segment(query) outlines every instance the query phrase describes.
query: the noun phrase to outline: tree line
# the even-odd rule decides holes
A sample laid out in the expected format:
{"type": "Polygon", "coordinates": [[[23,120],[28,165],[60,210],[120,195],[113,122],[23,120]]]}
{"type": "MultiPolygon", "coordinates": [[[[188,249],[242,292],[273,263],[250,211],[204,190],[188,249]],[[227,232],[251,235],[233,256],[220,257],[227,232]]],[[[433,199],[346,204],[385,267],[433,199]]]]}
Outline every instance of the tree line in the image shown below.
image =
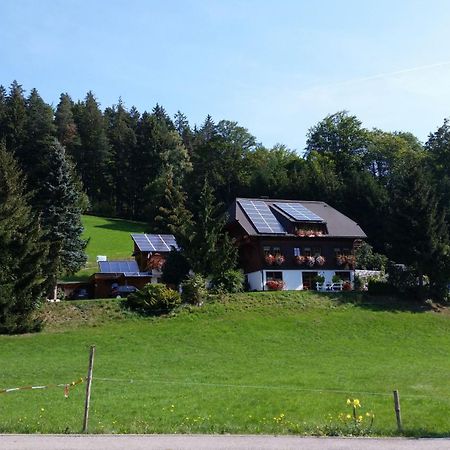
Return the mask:
{"type": "MultiPolygon", "coordinates": [[[[323,200],[358,222],[376,251],[414,270],[421,286],[426,279],[436,295],[442,298],[450,273],[449,265],[450,124],[446,119],[422,144],[412,133],[365,129],[358,118],[344,111],[329,115],[308,130],[305,151],[301,154],[281,144],[268,148],[263,145],[245,128],[233,121],[223,120],[216,123],[209,115],[201,125],[191,125],[187,117],[179,110],[172,119],[159,103],[150,111],[139,112],[135,107],[127,108],[122,100],[103,110],[92,91],[82,100],[75,101],[64,92],[55,108],[44,101],[35,88],[27,94],[15,80],[8,89],[0,87],[1,197],[0,237],[11,250],[2,255],[1,293],[16,291],[24,276],[36,279],[30,299],[49,292],[61,274],[76,272],[85,262],[81,220],[81,212],[146,221],[151,232],[173,232],[183,242],[196,242],[197,253],[190,258],[195,261],[207,256],[204,235],[212,236],[207,245],[214,247],[222,237],[216,226],[229,204],[238,196],[312,200],[323,200]],[[35,247],[26,251],[34,255],[34,275],[11,268],[15,264],[25,264],[18,255],[24,253],[17,241],[35,247]],[[10,271],[21,275],[9,276],[10,271]]],[[[230,252],[222,248],[212,265],[230,252]]]]}

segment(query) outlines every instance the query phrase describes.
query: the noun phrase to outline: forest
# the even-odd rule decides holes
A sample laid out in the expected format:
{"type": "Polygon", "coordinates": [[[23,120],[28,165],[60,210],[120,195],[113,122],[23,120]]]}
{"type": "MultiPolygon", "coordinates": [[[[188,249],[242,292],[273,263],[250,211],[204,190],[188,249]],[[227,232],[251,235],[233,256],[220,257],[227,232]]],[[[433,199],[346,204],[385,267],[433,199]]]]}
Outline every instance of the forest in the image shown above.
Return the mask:
{"type": "MultiPolygon", "coordinates": [[[[15,80],[8,88],[0,87],[0,244],[3,250],[0,260],[0,328],[17,330],[26,325],[19,312],[32,310],[38,298],[49,292],[62,274],[76,272],[85,262],[84,248],[86,244],[82,239],[81,212],[144,221],[151,232],[173,232],[181,242],[196,248],[192,260],[212,257],[223,262],[234,260],[227,244],[219,245],[227,206],[238,196],[325,201],[356,221],[366,233],[374,254],[386,255],[389,260],[404,266],[417,282],[420,295],[446,300],[450,276],[449,213],[450,179],[450,122],[445,118],[422,144],[411,132],[366,129],[357,117],[346,111],[331,113],[308,130],[305,149],[290,149],[280,143],[268,149],[242,125],[230,120],[215,121],[207,114],[203,123],[194,126],[180,110],[172,118],[159,103],[146,112],[128,106],[119,98],[116,104],[102,109],[93,92],[88,92],[83,100],[74,100],[64,92],[55,108],[44,101],[35,88],[28,92],[15,80]]],[[[214,260],[195,268],[201,272],[214,265],[214,260]]]]}

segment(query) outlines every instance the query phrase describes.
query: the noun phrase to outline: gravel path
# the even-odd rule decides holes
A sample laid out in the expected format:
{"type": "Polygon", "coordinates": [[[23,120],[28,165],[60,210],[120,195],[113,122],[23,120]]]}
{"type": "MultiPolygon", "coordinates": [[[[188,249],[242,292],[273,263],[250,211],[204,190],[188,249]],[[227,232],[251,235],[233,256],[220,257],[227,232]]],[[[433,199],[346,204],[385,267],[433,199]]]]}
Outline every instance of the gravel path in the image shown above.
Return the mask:
{"type": "Polygon", "coordinates": [[[299,449],[316,450],[330,449],[335,450],[427,450],[450,449],[450,439],[415,439],[393,438],[322,438],[289,436],[219,435],[0,435],[0,450],[7,450],[150,450],[173,450],[177,449],[188,450],[204,450],[208,449],[229,450],[243,449],[250,450],[295,450],[299,449]]]}

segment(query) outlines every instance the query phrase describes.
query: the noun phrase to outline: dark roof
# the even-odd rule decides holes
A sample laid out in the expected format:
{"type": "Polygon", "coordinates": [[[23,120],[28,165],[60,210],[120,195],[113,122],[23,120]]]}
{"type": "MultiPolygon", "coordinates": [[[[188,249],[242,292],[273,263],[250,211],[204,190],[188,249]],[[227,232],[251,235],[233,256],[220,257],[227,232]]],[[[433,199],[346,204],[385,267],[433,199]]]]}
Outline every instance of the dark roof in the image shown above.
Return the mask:
{"type": "Polygon", "coordinates": [[[140,272],[137,262],[134,260],[113,260],[109,261],[98,261],[100,272],[104,274],[123,274],[126,276],[146,276],[150,275],[146,272],[140,272]]]}
{"type": "Polygon", "coordinates": [[[292,200],[256,198],[237,198],[230,207],[228,211],[229,217],[229,223],[237,222],[249,236],[294,236],[289,233],[289,228],[285,224],[302,224],[321,223],[326,225],[327,233],[324,237],[331,237],[366,238],[367,236],[357,223],[324,202],[318,201],[308,201],[292,200]],[[251,216],[245,210],[241,203],[245,205],[249,202],[262,202],[267,205],[270,211],[282,226],[285,233],[259,232],[251,216]],[[299,205],[312,213],[311,217],[317,216],[322,221],[301,221],[295,220],[283,210],[282,206],[287,203],[295,205],[299,205]]]}
{"type": "Polygon", "coordinates": [[[178,250],[179,248],[175,238],[172,234],[131,234],[132,239],[141,252],[168,252],[174,249],[178,250]]]}

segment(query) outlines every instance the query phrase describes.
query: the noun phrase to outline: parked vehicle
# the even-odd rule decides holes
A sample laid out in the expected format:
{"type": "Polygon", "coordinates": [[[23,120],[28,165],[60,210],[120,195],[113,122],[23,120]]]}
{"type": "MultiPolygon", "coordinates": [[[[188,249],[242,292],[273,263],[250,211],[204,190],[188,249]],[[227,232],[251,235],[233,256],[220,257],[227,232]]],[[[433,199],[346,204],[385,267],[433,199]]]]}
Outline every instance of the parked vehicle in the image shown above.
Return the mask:
{"type": "Polygon", "coordinates": [[[77,288],[70,294],[68,298],[72,300],[78,300],[87,299],[89,298],[89,294],[87,289],[83,288],[77,288]]]}
{"type": "Polygon", "coordinates": [[[112,297],[121,298],[125,298],[130,294],[135,292],[138,290],[135,286],[129,285],[123,285],[121,286],[116,283],[113,283],[111,293],[112,297]]]}

